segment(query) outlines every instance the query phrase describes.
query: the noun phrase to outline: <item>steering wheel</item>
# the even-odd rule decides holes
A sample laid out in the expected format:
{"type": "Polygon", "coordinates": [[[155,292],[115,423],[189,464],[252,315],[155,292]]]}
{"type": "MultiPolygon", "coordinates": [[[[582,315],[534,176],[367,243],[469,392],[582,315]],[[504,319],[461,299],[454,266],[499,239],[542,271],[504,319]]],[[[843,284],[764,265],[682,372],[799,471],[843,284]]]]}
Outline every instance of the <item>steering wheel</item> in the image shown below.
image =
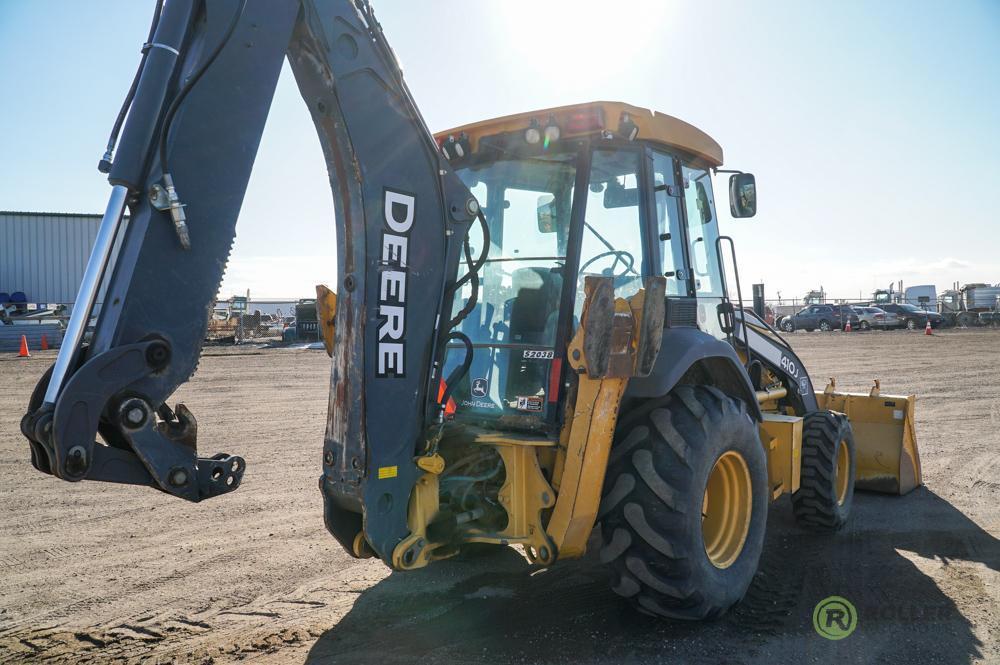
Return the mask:
{"type": "Polygon", "coordinates": [[[617,278],[624,277],[629,273],[639,274],[634,270],[635,258],[629,252],[621,250],[610,250],[594,256],[583,264],[579,269],[579,273],[585,273],[587,267],[599,260],[606,257],[615,256],[615,260],[610,267],[611,276],[617,278]],[[613,271],[620,261],[624,265],[624,269],[618,274],[613,271]]]}

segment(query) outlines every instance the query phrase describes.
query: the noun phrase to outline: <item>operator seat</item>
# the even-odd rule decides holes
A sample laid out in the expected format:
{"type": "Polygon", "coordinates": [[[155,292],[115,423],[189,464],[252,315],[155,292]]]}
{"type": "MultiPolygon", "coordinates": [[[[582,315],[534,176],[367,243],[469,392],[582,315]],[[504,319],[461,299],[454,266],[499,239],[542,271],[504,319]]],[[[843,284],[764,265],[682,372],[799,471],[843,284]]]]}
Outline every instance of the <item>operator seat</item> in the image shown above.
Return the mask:
{"type": "MultiPolygon", "coordinates": [[[[555,343],[556,321],[562,286],[562,275],[546,267],[527,267],[515,270],[512,274],[512,289],[514,296],[507,304],[509,308],[509,342],[515,344],[528,344],[552,347],[555,343]]],[[[509,403],[516,401],[519,396],[535,396],[543,392],[547,384],[548,364],[543,360],[525,359],[522,350],[505,349],[499,357],[507,356],[507,362],[499,365],[506,368],[502,373],[503,396],[509,403]]]]}
{"type": "Polygon", "coordinates": [[[526,267],[515,270],[512,274],[512,290],[515,297],[510,301],[509,338],[510,343],[554,345],[554,326],[550,325],[550,315],[558,310],[562,287],[562,276],[545,267],[526,267]]]}

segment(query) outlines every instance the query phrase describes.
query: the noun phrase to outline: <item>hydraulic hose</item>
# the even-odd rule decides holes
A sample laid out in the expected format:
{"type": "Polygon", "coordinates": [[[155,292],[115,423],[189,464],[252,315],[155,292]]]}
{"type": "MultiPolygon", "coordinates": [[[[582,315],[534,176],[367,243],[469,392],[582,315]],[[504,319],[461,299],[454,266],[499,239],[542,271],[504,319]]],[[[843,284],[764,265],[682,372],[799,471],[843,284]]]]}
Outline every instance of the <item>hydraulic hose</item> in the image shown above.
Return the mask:
{"type": "Polygon", "coordinates": [[[488,225],[484,214],[480,210],[477,215],[482,227],[483,239],[483,247],[477,260],[473,261],[468,235],[466,234],[463,247],[468,268],[468,272],[453,285],[449,291],[452,299],[464,283],[471,280],[472,286],[472,293],[468,301],[459,313],[449,321],[446,329],[448,332],[441,347],[446,351],[448,342],[454,340],[461,341],[465,347],[465,357],[462,364],[457,367],[450,373],[445,382],[445,389],[439,402],[440,411],[443,412],[458,383],[468,372],[471,367],[474,351],[471,340],[463,333],[454,330],[472,311],[478,302],[479,280],[479,272],[486,261],[490,245],[490,235],[488,225]]]}
{"type": "Polygon", "coordinates": [[[166,143],[175,115],[187,96],[215,61],[230,39],[244,12],[247,0],[241,0],[222,38],[210,54],[194,73],[190,76],[174,98],[166,111],[158,140],[158,155],[163,177],[163,184],[169,207],[170,216],[182,248],[190,249],[191,243],[183,204],[175,188],[173,178],[168,165],[166,153],[166,143]]]}
{"type": "Polygon", "coordinates": [[[123,124],[134,99],[139,83],[160,18],[162,11],[162,0],[156,3],[148,35],[141,51],[141,59],[129,89],[117,116],[108,140],[106,151],[99,163],[98,170],[106,174],[110,172],[113,154],[123,124]]]}
{"type": "Polygon", "coordinates": [[[169,174],[169,169],[166,157],[166,144],[170,129],[176,113],[186,97],[214,62],[228,42],[236,28],[244,12],[248,0],[241,0],[236,11],[222,38],[211,53],[192,76],[191,75],[172,101],[165,115],[158,142],[158,155],[162,170],[164,174],[169,174]]]}
{"type": "Polygon", "coordinates": [[[464,242],[464,250],[468,272],[455,282],[449,293],[453,297],[465,283],[471,281],[472,285],[472,293],[468,301],[455,317],[448,322],[447,330],[452,330],[472,312],[478,302],[479,280],[479,273],[486,261],[490,245],[490,232],[484,215],[480,209],[478,216],[482,229],[483,237],[483,246],[479,258],[474,262],[472,257],[467,233],[464,242]]]}
{"type": "Polygon", "coordinates": [[[474,352],[471,340],[465,334],[458,331],[451,331],[445,339],[445,347],[449,341],[456,340],[462,342],[465,347],[465,357],[462,364],[457,367],[450,373],[445,382],[445,389],[439,401],[440,410],[443,412],[452,394],[456,388],[457,384],[468,372],[471,367],[474,352]]]}

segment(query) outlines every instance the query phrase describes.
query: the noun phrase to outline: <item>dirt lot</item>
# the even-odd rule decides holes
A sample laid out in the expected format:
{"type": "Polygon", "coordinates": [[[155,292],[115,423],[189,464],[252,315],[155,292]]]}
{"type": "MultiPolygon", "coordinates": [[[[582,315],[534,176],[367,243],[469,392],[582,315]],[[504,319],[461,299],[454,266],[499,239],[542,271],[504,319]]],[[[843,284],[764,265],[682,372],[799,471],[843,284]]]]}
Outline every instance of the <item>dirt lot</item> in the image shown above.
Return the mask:
{"type": "Polygon", "coordinates": [[[243,485],[235,494],[194,506],[148,489],[90,483],[69,484],[33,471],[17,425],[30,389],[54,356],[43,351],[26,360],[0,358],[0,661],[99,662],[134,660],[226,663],[231,661],[381,663],[444,662],[586,663],[599,662],[767,663],[778,662],[939,663],[1000,662],[1000,332],[950,330],[927,337],[918,333],[796,333],[791,339],[820,387],[834,374],[841,389],[866,390],[874,376],[882,379],[884,392],[918,393],[917,426],[926,486],[904,498],[859,493],[850,525],[836,536],[813,535],[796,528],[786,499],[772,507],[762,568],[744,604],[720,621],[698,624],[659,622],[630,612],[606,587],[605,574],[595,556],[538,570],[509,548],[484,558],[443,562],[419,572],[392,575],[380,562],[349,559],[323,529],[318,479],[329,365],[323,352],[278,350],[232,353],[209,349],[195,378],[176,395],[198,415],[202,454],[223,451],[245,455],[249,467],[243,485]],[[811,626],[811,611],[819,599],[835,594],[849,598],[860,611],[857,632],[837,642],[820,639],[811,626]]]}

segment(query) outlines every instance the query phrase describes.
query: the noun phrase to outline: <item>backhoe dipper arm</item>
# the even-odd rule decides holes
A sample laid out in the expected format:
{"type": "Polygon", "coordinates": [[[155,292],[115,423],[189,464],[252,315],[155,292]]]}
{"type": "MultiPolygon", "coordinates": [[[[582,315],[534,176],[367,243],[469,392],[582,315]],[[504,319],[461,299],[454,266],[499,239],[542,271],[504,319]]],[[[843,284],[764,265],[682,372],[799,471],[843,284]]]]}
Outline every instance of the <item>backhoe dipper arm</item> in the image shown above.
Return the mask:
{"type": "MultiPolygon", "coordinates": [[[[68,481],[88,479],[150,485],[193,502],[237,488],[245,466],[238,456],[196,457],[196,420],[182,404],[171,410],[165,401],[194,372],[235,233],[235,227],[281,66],[286,54],[318,131],[329,172],[336,212],[338,264],[336,330],[321,483],[327,525],[340,542],[357,553],[357,537],[364,525],[370,545],[387,562],[396,543],[407,535],[407,503],[417,474],[413,456],[425,442],[432,420],[445,330],[437,329],[450,318],[452,293],[466,234],[479,206],[443,158],[403,82],[400,70],[365,0],[171,0],[158,9],[127,119],[109,172],[112,194],[57,362],[36,389],[22,424],[36,468],[68,481]],[[89,347],[81,342],[103,278],[107,288],[89,347]],[[120,251],[112,258],[115,236],[121,236],[120,251]]],[[[292,197],[295,192],[272,192],[273,196],[292,197]]]]}

